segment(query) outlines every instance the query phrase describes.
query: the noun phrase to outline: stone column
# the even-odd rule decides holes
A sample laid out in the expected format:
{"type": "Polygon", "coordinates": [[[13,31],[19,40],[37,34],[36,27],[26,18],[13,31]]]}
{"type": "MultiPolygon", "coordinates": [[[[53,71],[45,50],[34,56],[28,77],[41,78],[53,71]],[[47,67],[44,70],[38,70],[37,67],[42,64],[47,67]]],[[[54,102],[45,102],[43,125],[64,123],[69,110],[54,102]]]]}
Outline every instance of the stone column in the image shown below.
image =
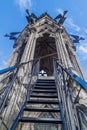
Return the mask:
{"type": "Polygon", "coordinates": [[[59,46],[59,42],[58,38],[55,38],[57,51],[58,57],[59,60],[62,61],[62,58],[60,52],[59,46]]]}
{"type": "Polygon", "coordinates": [[[27,57],[29,57],[32,44],[33,44],[34,37],[34,33],[32,32],[29,37],[29,39],[26,45],[23,55],[21,59],[21,63],[24,62],[29,61],[27,60],[31,60],[27,57]]]}
{"type": "Polygon", "coordinates": [[[72,64],[69,58],[69,55],[66,48],[63,37],[62,38],[62,34],[60,34],[60,36],[62,43],[61,41],[62,46],[65,56],[67,63],[68,67],[71,67],[72,65],[72,64]]]}
{"type": "Polygon", "coordinates": [[[62,46],[62,42],[60,38],[60,33],[57,33],[56,37],[57,35],[56,39],[57,37],[57,43],[56,41],[57,46],[57,50],[59,54],[60,59],[59,57],[60,60],[61,58],[62,64],[66,67],[68,67],[67,64],[65,57],[65,56],[62,46]]]}
{"type": "MultiPolygon", "coordinates": [[[[26,62],[32,60],[33,60],[34,56],[34,52],[36,43],[36,37],[35,39],[36,35],[36,34],[33,30],[33,32],[31,32],[31,34],[25,48],[23,55],[21,59],[21,63],[26,62]]],[[[33,62],[32,61],[26,64],[22,67],[20,69],[18,73],[18,78],[19,76],[21,81],[21,77],[23,77],[24,76],[24,83],[27,83],[29,80],[29,73],[31,73],[31,69],[33,62]],[[27,75],[25,76],[23,75],[27,75]]]]}
{"type": "MultiPolygon", "coordinates": [[[[21,59],[20,63],[26,62],[32,59],[29,58],[30,54],[32,48],[31,47],[33,43],[34,37],[34,33],[32,31],[29,37],[28,41],[26,45],[22,56],[21,59]]],[[[21,67],[18,73],[18,76],[23,76],[26,70],[27,68],[28,70],[27,65],[29,64],[25,65],[23,66],[25,67],[21,67]]]]}

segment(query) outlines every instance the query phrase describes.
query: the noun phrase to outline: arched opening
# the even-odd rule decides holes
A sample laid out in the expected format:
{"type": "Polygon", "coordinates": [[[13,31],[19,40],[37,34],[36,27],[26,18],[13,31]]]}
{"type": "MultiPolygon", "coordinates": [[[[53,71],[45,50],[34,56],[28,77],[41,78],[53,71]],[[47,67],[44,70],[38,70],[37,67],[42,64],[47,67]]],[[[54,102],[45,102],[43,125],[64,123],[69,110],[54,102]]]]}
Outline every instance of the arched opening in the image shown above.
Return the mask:
{"type": "Polygon", "coordinates": [[[55,40],[52,36],[51,38],[48,33],[44,33],[43,36],[44,37],[40,37],[36,40],[36,44],[34,58],[41,58],[40,63],[40,71],[43,70],[47,73],[48,77],[49,76],[53,75],[53,57],[57,57],[57,52],[56,47],[55,40]]]}

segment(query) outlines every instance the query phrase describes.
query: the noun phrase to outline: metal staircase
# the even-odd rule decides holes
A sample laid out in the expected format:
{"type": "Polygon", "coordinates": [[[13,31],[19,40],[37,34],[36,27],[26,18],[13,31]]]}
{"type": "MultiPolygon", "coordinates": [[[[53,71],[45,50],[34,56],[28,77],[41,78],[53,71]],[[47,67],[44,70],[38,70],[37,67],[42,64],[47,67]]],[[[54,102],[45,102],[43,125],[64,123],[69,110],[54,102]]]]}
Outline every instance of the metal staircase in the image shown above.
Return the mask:
{"type": "Polygon", "coordinates": [[[33,123],[49,123],[62,124],[62,125],[64,129],[65,130],[67,130],[66,125],[64,118],[64,115],[62,118],[62,110],[60,109],[64,109],[60,107],[60,103],[62,107],[62,103],[60,102],[59,104],[57,89],[56,90],[55,80],[39,79],[38,79],[36,83],[33,87],[29,95],[27,96],[29,97],[26,102],[25,102],[13,124],[9,130],[15,130],[15,129],[19,122],[28,123],[28,122],[33,123]],[[53,113],[57,112],[56,113],[60,113],[60,117],[59,114],[58,115],[58,117],[54,118],[43,118],[37,117],[39,118],[31,117],[23,116],[23,114],[25,111],[30,112],[43,112],[41,113],[48,112],[53,113]],[[46,106],[46,103],[48,106],[48,104],[50,105],[54,105],[54,107],[37,107],[31,106],[33,107],[29,106],[29,104],[37,104],[37,105],[38,106],[38,104],[43,104],[46,106]]]}
{"type": "MultiPolygon", "coordinates": [[[[0,71],[1,74],[8,73],[6,77],[3,79],[2,79],[1,83],[8,83],[6,88],[6,86],[5,85],[3,92],[1,88],[1,93],[0,108],[0,114],[3,115],[3,110],[5,109],[6,105],[8,99],[11,94],[13,89],[15,89],[15,87],[14,83],[18,81],[18,79],[17,74],[20,68],[25,68],[23,67],[29,63],[30,63],[29,67],[30,66],[32,66],[31,71],[32,69],[31,73],[26,70],[27,71],[22,70],[25,72],[27,72],[31,75],[29,75],[29,80],[27,86],[25,86],[26,92],[25,99],[21,106],[19,106],[20,108],[16,115],[17,115],[16,118],[12,118],[13,114],[9,119],[10,123],[11,124],[7,124],[5,123],[6,119],[5,118],[1,119],[2,121],[1,125],[2,124],[4,125],[5,129],[4,129],[0,127],[1,130],[19,130],[23,130],[22,127],[19,129],[18,126],[21,122],[21,126],[23,126],[25,124],[30,124],[28,123],[35,124],[39,123],[46,124],[57,124],[60,128],[57,130],[84,130],[80,128],[80,126],[77,114],[76,104],[78,104],[79,100],[79,94],[82,88],[85,91],[87,91],[87,82],[86,82],[78,76],[69,70],[64,68],[58,61],[57,59],[54,59],[53,63],[54,73],[54,79],[41,78],[43,79],[38,78],[39,69],[38,68],[39,66],[38,61],[33,61],[31,65],[31,62],[31,61],[26,62],[19,65],[10,67],[6,69],[0,71]],[[73,83],[77,85],[79,89],[78,89],[77,93],[78,94],[73,96],[73,83]],[[34,76],[34,79],[36,75],[37,79],[36,77],[37,81],[32,84],[32,80],[34,76]],[[44,114],[44,113],[48,113],[52,116],[40,116],[44,114]],[[37,117],[35,114],[35,113],[39,113],[37,117]],[[12,123],[10,120],[10,119],[12,119],[12,123]],[[71,84],[71,88],[70,86],[71,84]]],[[[21,82],[18,92],[19,90],[18,95],[20,95],[21,90],[21,86],[25,84],[21,82]]],[[[18,102],[14,100],[15,104],[15,105],[13,104],[11,112],[14,108],[15,107],[17,107],[16,104],[20,102],[18,102]]],[[[9,113],[9,108],[10,107],[6,108],[8,111],[9,113]]],[[[18,100],[18,97],[15,97],[16,100],[18,100]]],[[[23,78],[26,77],[26,75],[24,75],[23,78]]],[[[83,114],[84,118],[86,117],[83,114]]],[[[27,128],[23,128],[25,129],[27,130],[27,128]]],[[[14,113],[15,115],[15,110],[14,113]]]]}

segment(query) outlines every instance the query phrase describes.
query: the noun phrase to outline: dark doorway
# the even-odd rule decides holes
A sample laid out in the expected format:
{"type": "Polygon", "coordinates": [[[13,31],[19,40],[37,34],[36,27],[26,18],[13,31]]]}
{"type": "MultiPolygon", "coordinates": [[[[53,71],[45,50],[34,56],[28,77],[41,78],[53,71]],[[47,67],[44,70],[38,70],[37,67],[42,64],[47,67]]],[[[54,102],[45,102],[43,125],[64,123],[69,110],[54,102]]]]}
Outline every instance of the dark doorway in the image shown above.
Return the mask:
{"type": "Polygon", "coordinates": [[[48,77],[49,76],[53,75],[53,57],[57,57],[57,52],[55,43],[55,39],[52,37],[50,37],[48,33],[44,33],[46,34],[43,34],[43,37],[39,37],[36,42],[36,44],[34,58],[41,58],[40,63],[40,71],[43,70],[47,73],[48,77]]]}

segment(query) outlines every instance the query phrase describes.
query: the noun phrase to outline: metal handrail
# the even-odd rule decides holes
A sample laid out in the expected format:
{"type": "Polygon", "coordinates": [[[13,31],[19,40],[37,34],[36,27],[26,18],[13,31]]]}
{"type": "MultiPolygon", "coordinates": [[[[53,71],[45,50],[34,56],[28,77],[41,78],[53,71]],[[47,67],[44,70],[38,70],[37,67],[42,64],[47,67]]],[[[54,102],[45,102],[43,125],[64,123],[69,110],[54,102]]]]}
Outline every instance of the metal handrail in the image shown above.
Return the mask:
{"type": "Polygon", "coordinates": [[[67,127],[67,125],[65,121],[64,110],[65,107],[64,106],[63,102],[62,98],[63,100],[63,95],[61,89],[63,88],[59,86],[62,86],[60,84],[60,80],[57,74],[57,70],[56,69],[54,59],[53,61],[54,73],[56,86],[57,88],[57,92],[59,103],[59,104],[61,111],[61,117],[63,122],[63,126],[64,130],[68,130],[67,127]],[[62,96],[61,97],[61,95],[62,95],[62,96]]]}
{"type": "Polygon", "coordinates": [[[37,60],[44,59],[44,58],[52,56],[56,54],[57,53],[53,53],[51,54],[50,54],[37,58],[30,60],[26,62],[21,63],[17,65],[12,66],[4,69],[0,70],[0,74],[4,74],[5,73],[13,70],[24,65],[29,63],[30,62],[37,60]]]}
{"type": "Polygon", "coordinates": [[[79,111],[83,116],[87,124],[87,116],[80,108],[79,111]]]}
{"type": "MultiPolygon", "coordinates": [[[[11,71],[15,69],[16,69],[16,72],[14,73],[14,77],[13,77],[11,82],[8,84],[2,97],[0,103],[0,112],[1,114],[4,107],[10,92],[12,89],[14,83],[16,79],[18,72],[20,68],[21,67],[26,64],[31,63],[29,62],[33,63],[31,62],[33,61],[34,64],[36,63],[34,61],[38,61],[36,60],[31,60],[30,61],[22,63],[16,66],[16,65],[5,69],[0,73],[5,73],[9,71],[11,71]]],[[[31,69],[31,73],[28,73],[31,75],[30,79],[32,77],[33,71],[33,67],[34,65],[33,65],[31,69]]]]}
{"type": "Polygon", "coordinates": [[[76,111],[75,106],[73,100],[72,93],[70,93],[69,88],[67,85],[66,79],[68,75],[69,76],[71,77],[68,71],[66,70],[68,69],[64,69],[64,67],[60,64],[59,64],[57,59],[54,58],[53,60],[54,62],[54,73],[57,89],[58,94],[59,92],[59,97],[57,98],[59,98],[61,103],[60,104],[61,110],[62,110],[61,114],[63,121],[63,125],[64,129],[73,130],[77,129],[76,128],[76,124],[78,128],[78,130],[80,130],[79,124],[76,111]],[[74,116],[76,117],[76,121],[74,120],[74,116]],[[62,102],[62,107],[61,105],[62,102]]]}
{"type": "Polygon", "coordinates": [[[5,73],[13,70],[24,65],[29,63],[30,62],[35,61],[33,60],[29,60],[29,61],[21,63],[17,65],[12,66],[4,69],[0,70],[0,74],[4,74],[5,73]]]}
{"type": "Polygon", "coordinates": [[[78,83],[79,83],[79,84],[87,93],[87,82],[80,77],[78,76],[77,75],[66,68],[64,68],[59,62],[58,64],[58,59],[54,58],[54,60],[56,60],[58,65],[62,68],[62,70],[66,72],[66,73],[78,83]]]}
{"type": "Polygon", "coordinates": [[[8,86],[3,96],[2,97],[1,101],[0,102],[0,113],[1,113],[4,107],[9,94],[12,88],[12,87],[17,75],[18,69],[17,69],[15,74],[14,77],[11,82],[8,86]]]}
{"type": "Polygon", "coordinates": [[[82,129],[86,130],[87,128],[87,117],[86,113],[79,108],[78,109],[78,114],[80,125],[81,130],[84,130],[82,129]]]}
{"type": "MultiPolygon", "coordinates": [[[[21,111],[21,107],[24,103],[25,102],[28,100],[29,100],[30,94],[30,92],[32,88],[30,84],[35,82],[33,80],[35,77],[35,81],[36,79],[37,81],[39,70],[38,66],[39,67],[40,60],[35,60],[37,59],[33,60],[27,62],[21,63],[21,65],[17,66],[15,66],[19,68],[16,68],[16,70],[12,79],[10,83],[8,84],[6,89],[3,95],[2,96],[1,100],[0,101],[0,113],[2,116],[3,110],[5,110],[4,113],[5,115],[7,110],[8,112],[9,108],[9,104],[7,108],[5,106],[6,103],[9,97],[9,96],[11,93],[13,89],[13,87],[15,88],[14,84],[16,80],[17,76],[18,73],[21,66],[22,65],[25,65],[26,64],[31,62],[30,66],[31,64],[30,71],[26,70],[27,73],[25,73],[23,74],[28,76],[30,75],[29,79],[27,80],[26,93],[23,100],[20,105],[19,111],[17,112],[21,111]],[[35,68],[36,66],[36,70],[34,73],[35,68]],[[5,108],[7,109],[4,109],[5,108]]],[[[17,89],[17,95],[14,96],[16,96],[16,100],[15,98],[14,101],[12,104],[10,112],[12,112],[13,109],[13,113],[15,109],[14,108],[16,103],[17,105],[18,100],[20,97],[20,92],[21,94],[20,90],[22,89],[17,89]]],[[[12,122],[11,123],[12,118],[15,118],[11,116],[13,115],[9,115],[8,119],[10,119],[6,122],[10,122],[6,124],[9,124],[8,128],[9,128],[12,122]]],[[[4,115],[3,119],[1,119],[2,121],[0,122],[2,126],[3,124],[4,119],[5,121],[6,116],[4,115]]],[[[20,82],[19,87],[17,88],[21,88],[23,82],[20,82]]]]}
{"type": "MultiPolygon", "coordinates": [[[[30,87],[30,85],[32,81],[33,75],[33,70],[34,72],[33,67],[35,66],[32,66],[32,71],[30,79],[27,85],[27,92],[26,99],[21,108],[16,118],[13,123],[9,129],[10,130],[11,130],[15,129],[18,123],[19,117],[21,117],[22,114],[25,106],[27,103],[28,100],[29,102],[30,98],[30,93],[32,89],[32,87],[30,87]]],[[[38,68],[37,77],[38,77],[39,70],[38,68]]],[[[35,65],[36,61],[35,63],[32,65],[35,65]]],[[[39,62],[40,64],[40,59],[39,62]]],[[[38,65],[38,67],[39,67],[39,66],[38,65]]]]}

